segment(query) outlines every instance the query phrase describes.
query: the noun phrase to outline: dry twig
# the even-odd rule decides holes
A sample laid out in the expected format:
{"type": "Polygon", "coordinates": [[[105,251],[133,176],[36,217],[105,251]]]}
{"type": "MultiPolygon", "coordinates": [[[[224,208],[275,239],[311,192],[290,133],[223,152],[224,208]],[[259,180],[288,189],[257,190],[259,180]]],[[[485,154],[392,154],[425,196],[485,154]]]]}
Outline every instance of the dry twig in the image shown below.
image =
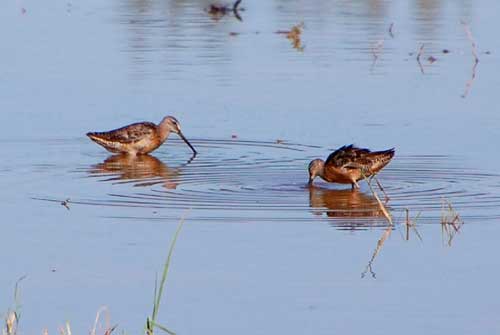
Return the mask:
{"type": "Polygon", "coordinates": [[[371,50],[373,57],[373,61],[371,67],[371,71],[373,70],[378,60],[384,44],[384,40],[383,39],[379,39],[371,48],[371,50]]]}
{"type": "Polygon", "coordinates": [[[419,212],[416,216],[414,220],[411,220],[409,215],[409,211],[406,207],[405,212],[406,210],[406,219],[405,223],[406,229],[406,238],[407,242],[409,240],[410,232],[410,228],[412,228],[419,239],[422,243],[423,240],[421,236],[416,228],[416,222],[420,216],[421,212],[419,212]]]}
{"type": "Polygon", "coordinates": [[[461,23],[464,27],[464,29],[468,39],[471,43],[472,54],[474,58],[474,62],[471,73],[471,77],[466,83],[466,85],[464,93],[462,94],[462,98],[466,98],[476,77],[476,69],[479,62],[478,53],[477,54],[476,44],[474,40],[470,29],[468,24],[464,21],[461,21],[461,23]]]}
{"type": "MultiPolygon", "coordinates": [[[[103,312],[106,312],[106,328],[107,330],[111,329],[110,324],[110,315],[109,310],[107,306],[102,306],[97,310],[95,321],[92,329],[90,333],[90,335],[96,335],[96,332],[97,326],[103,312]]],[[[117,327],[115,325],[113,328],[114,331],[114,327],[117,327]]]]}
{"type": "Polygon", "coordinates": [[[417,55],[416,59],[422,74],[425,74],[425,72],[422,64],[420,60],[421,57],[423,53],[423,51],[425,44],[422,43],[422,44],[417,55]]]}
{"type": "Polygon", "coordinates": [[[460,231],[462,226],[463,226],[464,222],[448,200],[444,199],[442,201],[442,209],[441,224],[443,236],[447,235],[447,243],[450,247],[454,238],[460,231]]]}
{"type": "Polygon", "coordinates": [[[369,261],[365,269],[361,274],[361,278],[364,278],[367,272],[369,271],[372,277],[372,278],[376,278],[376,273],[373,271],[372,266],[375,259],[384,245],[384,243],[390,235],[393,227],[391,223],[386,229],[378,241],[375,249],[370,260],[369,261]]]}

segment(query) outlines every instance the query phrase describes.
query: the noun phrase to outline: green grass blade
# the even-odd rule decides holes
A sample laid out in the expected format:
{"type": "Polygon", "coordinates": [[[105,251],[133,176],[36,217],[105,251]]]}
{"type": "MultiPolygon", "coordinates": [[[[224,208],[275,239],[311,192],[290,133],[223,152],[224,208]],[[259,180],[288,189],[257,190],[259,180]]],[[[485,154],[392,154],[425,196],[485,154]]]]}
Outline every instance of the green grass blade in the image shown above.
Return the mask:
{"type": "Polygon", "coordinates": [[[156,327],[161,330],[171,335],[176,335],[176,333],[161,325],[157,323],[152,322],[152,326],[156,327]]]}
{"type": "MultiPolygon", "coordinates": [[[[162,297],[164,288],[168,275],[171,260],[173,252],[177,239],[185,221],[185,217],[182,217],[180,222],[174,235],[171,242],[166,262],[165,263],[160,283],[157,288],[158,290],[154,301],[153,314],[149,322],[154,325],[157,325],[156,321],[159,310],[160,304],[162,297]]],[[[156,292],[156,287],[155,290],[156,292]]],[[[153,329],[148,329],[151,330],[153,329]]]]}

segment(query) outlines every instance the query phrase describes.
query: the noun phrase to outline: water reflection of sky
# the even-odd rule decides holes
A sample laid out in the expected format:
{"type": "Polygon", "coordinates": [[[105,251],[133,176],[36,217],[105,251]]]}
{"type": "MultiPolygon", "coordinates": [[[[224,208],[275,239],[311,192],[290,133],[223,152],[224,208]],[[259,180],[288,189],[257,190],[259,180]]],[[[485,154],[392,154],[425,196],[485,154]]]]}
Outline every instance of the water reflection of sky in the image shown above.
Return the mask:
{"type": "MultiPolygon", "coordinates": [[[[178,72],[183,66],[204,65],[238,64],[244,60],[250,69],[253,63],[259,60],[258,55],[267,56],[269,48],[294,64],[293,50],[285,48],[288,44],[273,36],[273,31],[286,29],[304,20],[306,24],[305,39],[308,45],[306,58],[313,58],[320,61],[308,65],[325,65],[340,54],[347,60],[369,61],[373,42],[390,39],[388,32],[391,23],[397,39],[415,43],[411,51],[421,43],[438,43],[462,40],[463,36],[456,31],[459,20],[471,20],[471,5],[469,0],[451,4],[440,1],[416,1],[410,4],[396,3],[389,1],[376,1],[284,2],[277,1],[251,6],[243,13],[244,21],[239,23],[230,13],[216,21],[199,8],[208,8],[210,1],[181,2],[173,1],[163,4],[153,2],[131,1],[119,7],[120,22],[125,25],[129,35],[125,50],[132,53],[131,61],[148,74],[147,64],[161,64],[167,68],[166,72],[178,72]],[[230,36],[231,31],[240,35],[230,36]]],[[[389,46],[388,61],[397,56],[393,54],[396,45],[389,46]]],[[[281,57],[271,59],[273,66],[279,65],[281,57]]],[[[434,53],[439,47],[434,45],[434,53]]]]}
{"type": "Polygon", "coordinates": [[[215,19],[205,13],[210,1],[127,1],[45,2],[26,0],[0,3],[0,22],[3,50],[0,54],[0,115],[3,158],[0,164],[3,239],[0,250],[6,272],[0,280],[0,302],[10,303],[12,282],[22,274],[29,273],[22,286],[23,324],[25,333],[40,332],[47,326],[51,334],[67,317],[74,329],[88,329],[97,306],[108,303],[114,320],[131,333],[143,326],[145,311],[150,311],[154,282],[187,195],[197,201],[179,241],[161,318],[178,333],[349,333],[372,332],[443,333],[498,332],[496,284],[497,204],[499,183],[495,174],[499,161],[496,147],[500,121],[495,102],[498,89],[498,3],[491,1],[243,1],[242,23],[230,15],[215,19]],[[354,213],[380,221],[369,192],[353,198],[348,193],[325,190],[307,192],[297,187],[306,176],[307,158],[325,157],[332,148],[351,142],[377,149],[395,146],[399,155],[383,176],[401,213],[407,204],[439,214],[440,194],[450,197],[468,220],[450,248],[443,243],[440,224],[423,224],[418,227],[423,243],[413,236],[407,242],[394,230],[372,265],[378,280],[358,279],[383,233],[368,223],[362,232],[343,215],[353,214],[344,209],[364,205],[369,211],[354,213]],[[186,166],[185,148],[170,142],[155,152],[155,158],[137,162],[113,158],[82,135],[91,130],[103,130],[142,120],[158,121],[166,114],[177,115],[188,138],[201,145],[200,159],[186,166]],[[231,141],[233,134],[239,144],[247,140],[315,144],[302,152],[272,151],[266,147],[202,144],[214,139],[231,141]],[[461,98],[472,69],[471,45],[459,20],[467,21],[477,43],[480,60],[475,81],[467,98],[461,98]],[[283,34],[274,34],[304,21],[303,52],[297,51],[283,34]],[[217,197],[237,204],[232,212],[217,213],[217,197]],[[423,42],[423,75],[415,59],[423,42]],[[259,211],[261,198],[274,208],[259,211]],[[378,59],[373,66],[373,52],[379,44],[378,59]],[[265,165],[262,169],[249,170],[250,164],[265,165]],[[70,197],[69,210],[59,204],[70,197]],[[136,207],[130,206],[124,195],[134,199],[136,207]],[[238,180],[238,168],[248,173],[238,180]],[[39,196],[55,202],[32,200],[39,196]],[[438,59],[430,65],[429,55],[438,59]],[[392,23],[394,38],[388,32],[392,23]]]}

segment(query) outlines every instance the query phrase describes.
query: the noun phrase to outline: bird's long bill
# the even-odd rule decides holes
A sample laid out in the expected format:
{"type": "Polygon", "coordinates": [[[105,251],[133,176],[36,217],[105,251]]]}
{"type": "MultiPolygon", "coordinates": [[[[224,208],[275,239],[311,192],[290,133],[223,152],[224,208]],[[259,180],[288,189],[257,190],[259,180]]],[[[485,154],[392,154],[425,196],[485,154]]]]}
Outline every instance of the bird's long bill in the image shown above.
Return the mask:
{"type": "Polygon", "coordinates": [[[195,155],[197,154],[197,152],[194,148],[186,138],[180,131],[178,134],[181,138],[182,138],[184,142],[188,145],[195,155]]]}

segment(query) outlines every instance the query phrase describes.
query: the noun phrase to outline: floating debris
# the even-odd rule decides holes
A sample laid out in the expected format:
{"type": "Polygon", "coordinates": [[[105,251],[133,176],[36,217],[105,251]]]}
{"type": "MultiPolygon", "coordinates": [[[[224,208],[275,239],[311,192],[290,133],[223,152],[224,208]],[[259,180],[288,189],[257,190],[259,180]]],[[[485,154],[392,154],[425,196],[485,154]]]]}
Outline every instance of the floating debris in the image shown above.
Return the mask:
{"type": "Polygon", "coordinates": [[[446,49],[443,49],[442,52],[443,54],[447,54],[450,53],[450,50],[446,49]]]}
{"type": "Polygon", "coordinates": [[[68,197],[67,199],[61,202],[60,204],[66,208],[68,210],[70,210],[69,203],[70,203],[70,199],[68,197]]]}
{"type": "Polygon", "coordinates": [[[281,139],[277,139],[276,142],[276,144],[283,144],[285,141],[281,139]]]}
{"type": "Polygon", "coordinates": [[[420,60],[422,54],[424,49],[425,44],[422,44],[418,52],[416,59],[422,74],[425,74],[425,72],[422,64],[420,60]]]}
{"type": "Polygon", "coordinates": [[[304,51],[305,46],[302,46],[301,39],[301,35],[304,27],[304,23],[302,22],[298,24],[293,26],[290,30],[279,30],[274,33],[279,34],[285,34],[286,36],[292,43],[293,48],[294,48],[299,51],[304,51]]]}
{"type": "Polygon", "coordinates": [[[239,137],[235,134],[232,134],[231,137],[232,139],[236,139],[239,137]]]}
{"type": "Polygon", "coordinates": [[[394,38],[393,29],[394,26],[394,22],[392,22],[389,27],[388,32],[390,37],[393,38],[394,38]]]}
{"type": "Polygon", "coordinates": [[[437,61],[437,58],[433,57],[434,56],[429,56],[427,59],[427,61],[431,64],[432,64],[437,61]]]}
{"type": "Polygon", "coordinates": [[[239,12],[244,10],[244,8],[239,8],[239,6],[242,0],[237,0],[232,6],[223,4],[210,4],[210,5],[207,10],[208,14],[209,14],[216,20],[218,20],[224,16],[232,12],[237,19],[241,21],[242,21],[242,18],[239,12]]]}

